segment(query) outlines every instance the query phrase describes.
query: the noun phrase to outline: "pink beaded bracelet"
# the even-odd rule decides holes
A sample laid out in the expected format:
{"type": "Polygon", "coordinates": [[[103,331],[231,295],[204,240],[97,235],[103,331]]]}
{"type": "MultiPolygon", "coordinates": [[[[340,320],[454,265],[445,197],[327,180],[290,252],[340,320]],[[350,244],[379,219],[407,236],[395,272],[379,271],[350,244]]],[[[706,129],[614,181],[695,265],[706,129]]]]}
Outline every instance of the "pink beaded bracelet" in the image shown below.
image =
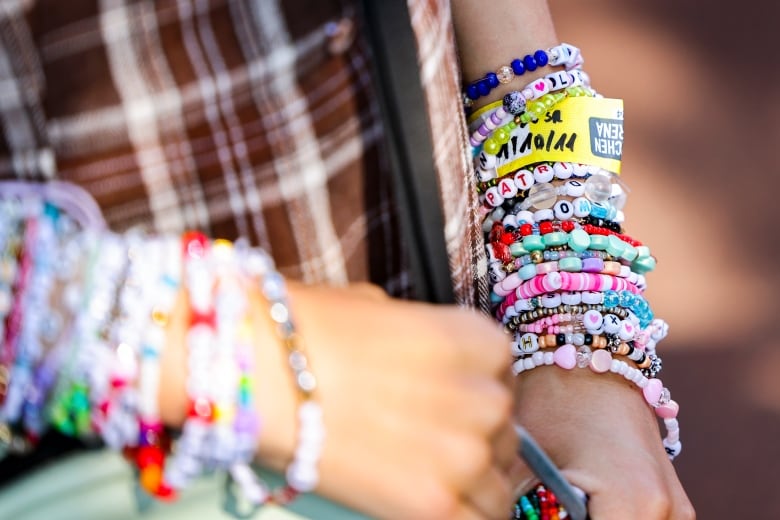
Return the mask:
{"type": "Polygon", "coordinates": [[[604,373],[609,372],[621,375],[628,381],[634,383],[641,390],[645,400],[654,410],[657,416],[664,420],[667,433],[662,442],[671,461],[680,453],[682,447],[679,437],[679,424],[676,418],[679,411],[679,406],[676,401],[672,400],[669,390],[663,386],[662,381],[656,378],[648,378],[638,369],[632,367],[624,361],[615,359],[609,351],[602,349],[593,350],[584,344],[578,348],[571,344],[566,344],[553,351],[536,351],[532,355],[516,360],[512,367],[513,373],[517,375],[543,365],[556,365],[568,371],[576,367],[584,368],[588,367],[596,373],[604,373]]]}

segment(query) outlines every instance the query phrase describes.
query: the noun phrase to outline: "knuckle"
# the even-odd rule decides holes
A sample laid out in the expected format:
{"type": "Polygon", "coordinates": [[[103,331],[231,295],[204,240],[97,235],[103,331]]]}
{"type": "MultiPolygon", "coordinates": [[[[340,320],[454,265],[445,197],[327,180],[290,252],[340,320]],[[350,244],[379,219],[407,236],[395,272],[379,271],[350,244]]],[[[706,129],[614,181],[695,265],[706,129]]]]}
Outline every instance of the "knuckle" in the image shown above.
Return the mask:
{"type": "Polygon", "coordinates": [[[462,466],[463,476],[468,480],[472,480],[477,478],[484,474],[490,467],[492,463],[492,453],[491,448],[486,440],[473,438],[464,443],[462,454],[462,466]]]}
{"type": "Polygon", "coordinates": [[[672,503],[668,494],[659,488],[656,488],[651,490],[646,490],[644,500],[645,504],[644,508],[648,514],[648,518],[652,518],[665,519],[670,517],[672,503]]]}
{"type": "Polygon", "coordinates": [[[491,416],[488,426],[490,432],[495,432],[499,430],[503,427],[511,423],[513,403],[513,396],[511,392],[507,387],[502,385],[489,397],[489,402],[485,403],[488,408],[491,412],[491,416]]]}
{"type": "Polygon", "coordinates": [[[675,516],[678,517],[682,520],[696,520],[696,512],[691,502],[686,499],[683,504],[679,506],[679,514],[675,516]]]}
{"type": "Polygon", "coordinates": [[[437,520],[445,518],[453,518],[455,515],[459,506],[457,496],[452,492],[440,486],[439,488],[428,494],[421,509],[414,517],[424,520],[437,520]]]}

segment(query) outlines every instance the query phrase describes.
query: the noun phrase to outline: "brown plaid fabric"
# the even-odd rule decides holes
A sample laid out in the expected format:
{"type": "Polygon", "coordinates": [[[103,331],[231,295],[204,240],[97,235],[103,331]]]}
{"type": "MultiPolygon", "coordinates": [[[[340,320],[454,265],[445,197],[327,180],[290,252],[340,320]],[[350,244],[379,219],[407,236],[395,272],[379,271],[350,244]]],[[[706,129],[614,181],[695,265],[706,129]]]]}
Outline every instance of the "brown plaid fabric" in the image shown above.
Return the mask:
{"type": "MultiPolygon", "coordinates": [[[[369,70],[369,56],[353,4],[347,0],[1,0],[0,9],[0,179],[65,180],[82,186],[96,199],[112,229],[120,231],[137,226],[174,234],[193,227],[222,238],[246,237],[270,251],[284,274],[309,282],[343,283],[367,279],[382,284],[391,294],[406,295],[408,282],[388,171],[381,143],[383,132],[369,70]]],[[[449,9],[446,0],[409,0],[410,12],[419,41],[420,62],[435,144],[435,164],[441,180],[447,243],[456,295],[462,303],[486,301],[485,265],[470,179],[466,133],[458,95],[458,74],[449,9]]]]}
{"type": "Polygon", "coordinates": [[[477,208],[478,202],[473,183],[473,173],[467,130],[460,93],[460,72],[458,67],[450,5],[447,0],[408,0],[411,22],[418,41],[418,49],[422,84],[425,92],[430,122],[435,166],[439,182],[445,225],[444,232],[455,296],[458,302],[468,305],[475,305],[485,311],[488,307],[488,293],[487,262],[477,208]]]}

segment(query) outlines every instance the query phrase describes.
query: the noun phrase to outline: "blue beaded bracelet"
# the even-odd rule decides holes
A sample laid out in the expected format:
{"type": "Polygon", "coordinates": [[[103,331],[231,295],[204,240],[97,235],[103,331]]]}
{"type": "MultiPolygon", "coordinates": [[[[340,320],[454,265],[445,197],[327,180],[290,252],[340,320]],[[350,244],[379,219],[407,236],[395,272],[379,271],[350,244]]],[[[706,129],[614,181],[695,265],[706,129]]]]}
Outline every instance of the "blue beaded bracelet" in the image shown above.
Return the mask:
{"type": "Polygon", "coordinates": [[[549,56],[545,50],[540,49],[534,52],[533,55],[529,54],[522,58],[514,59],[509,66],[505,65],[499,68],[497,72],[489,72],[482,78],[469,84],[466,90],[466,95],[470,100],[475,100],[480,97],[485,96],[500,84],[505,84],[510,82],[517,76],[523,75],[527,71],[533,71],[540,67],[546,66],[549,62],[549,56]]]}
{"type": "Polygon", "coordinates": [[[566,43],[562,43],[547,50],[540,49],[531,54],[526,55],[522,58],[517,58],[511,61],[509,65],[503,65],[494,72],[489,72],[483,77],[469,84],[465,89],[464,100],[467,107],[475,100],[488,94],[501,84],[509,83],[516,77],[545,66],[550,65],[554,66],[563,65],[567,71],[580,67],[582,63],[582,58],[578,48],[566,43]]]}

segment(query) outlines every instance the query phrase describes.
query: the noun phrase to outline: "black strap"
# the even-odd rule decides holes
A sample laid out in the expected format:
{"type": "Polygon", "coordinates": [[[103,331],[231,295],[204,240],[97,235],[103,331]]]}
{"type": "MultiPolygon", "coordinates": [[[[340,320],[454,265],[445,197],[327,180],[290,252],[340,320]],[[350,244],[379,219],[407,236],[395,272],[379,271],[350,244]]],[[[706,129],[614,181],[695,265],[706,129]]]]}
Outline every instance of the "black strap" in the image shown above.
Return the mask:
{"type": "Polygon", "coordinates": [[[417,299],[438,303],[452,303],[454,298],[444,237],[440,195],[434,166],[430,128],[417,58],[417,50],[406,0],[363,0],[364,13],[373,54],[374,72],[378,79],[377,86],[386,133],[403,240],[410,263],[411,281],[417,299]]]}

